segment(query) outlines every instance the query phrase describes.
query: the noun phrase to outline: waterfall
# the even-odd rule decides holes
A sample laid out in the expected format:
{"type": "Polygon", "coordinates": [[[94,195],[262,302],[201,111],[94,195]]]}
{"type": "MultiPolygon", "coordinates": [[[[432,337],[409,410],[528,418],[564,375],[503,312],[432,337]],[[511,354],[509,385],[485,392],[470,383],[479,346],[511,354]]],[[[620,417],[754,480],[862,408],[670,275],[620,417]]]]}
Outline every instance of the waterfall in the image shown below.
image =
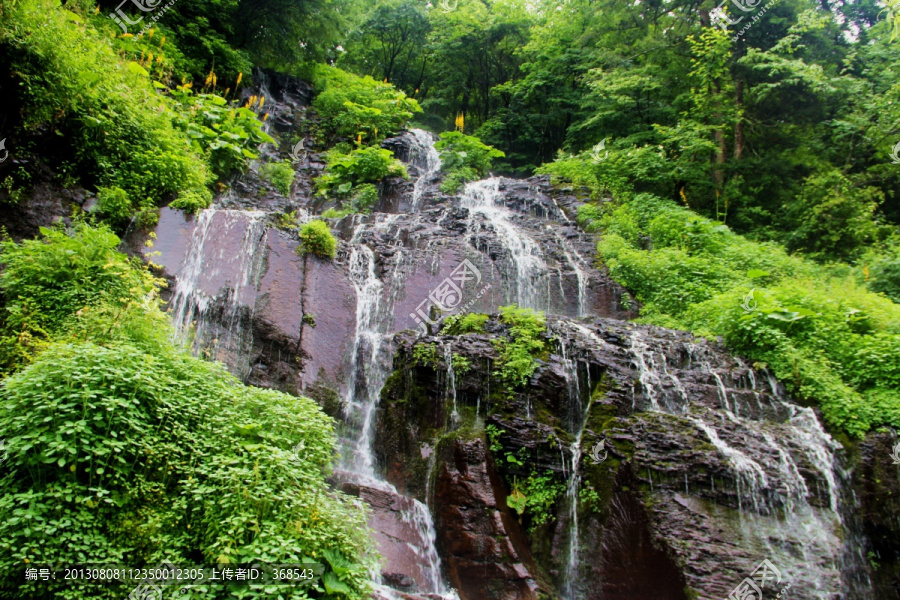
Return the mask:
{"type": "Polygon", "coordinates": [[[511,273],[515,274],[515,301],[519,306],[541,310],[549,310],[549,284],[550,280],[548,268],[543,258],[543,250],[535,240],[512,222],[513,212],[497,202],[502,196],[500,189],[501,178],[493,177],[488,179],[466,184],[461,200],[461,206],[470,210],[469,238],[490,226],[499,242],[507,252],[511,273]]]}
{"type": "Polygon", "coordinates": [[[411,141],[409,153],[409,162],[420,169],[420,173],[414,183],[410,212],[417,212],[421,205],[422,197],[428,183],[441,168],[441,162],[439,154],[435,148],[432,133],[419,129],[410,129],[411,141]]]}
{"type": "MultiPolygon", "coordinates": [[[[180,340],[187,341],[193,325],[192,351],[197,352],[207,343],[215,350],[224,350],[239,355],[247,353],[252,342],[252,329],[250,325],[256,290],[263,271],[266,253],[266,213],[259,211],[226,210],[210,208],[200,212],[191,231],[185,258],[178,272],[170,310],[176,334],[180,340]],[[244,307],[249,307],[250,315],[245,314],[244,307]],[[211,334],[216,336],[211,340],[205,339],[211,334]],[[234,240],[240,241],[235,248],[234,240]]],[[[246,372],[235,373],[243,378],[246,372]]]]}
{"type": "MultiPolygon", "coordinates": [[[[376,471],[373,445],[375,430],[375,417],[381,392],[390,370],[393,350],[388,340],[391,314],[382,301],[387,293],[390,299],[391,293],[376,273],[376,258],[373,250],[362,241],[368,233],[388,235],[398,215],[377,215],[369,222],[358,223],[350,241],[349,276],[356,293],[356,328],[350,359],[350,378],[344,406],[345,421],[357,430],[353,438],[342,440],[346,452],[341,465],[346,475],[364,485],[402,497],[396,488],[380,476],[376,471]]],[[[423,545],[409,545],[410,550],[418,557],[421,569],[428,583],[428,588],[422,592],[450,599],[455,598],[455,593],[447,588],[443,582],[440,559],[436,545],[436,533],[432,516],[426,504],[410,497],[410,508],[401,511],[401,517],[417,534],[423,545]]],[[[395,287],[400,281],[395,264],[393,283],[395,287]]]]}
{"type": "MultiPolygon", "coordinates": [[[[741,401],[733,390],[730,401],[726,380],[733,380],[731,373],[717,371],[708,347],[685,342],[667,348],[656,340],[650,342],[643,331],[634,330],[630,348],[645,410],[665,412],[687,420],[714,448],[732,474],[741,526],[736,544],[751,549],[778,566],[795,588],[802,587],[823,600],[832,598],[841,588],[842,556],[848,553],[849,545],[837,532],[847,523],[839,508],[849,502],[838,482],[840,477],[834,454],[841,448],[823,429],[812,409],[795,405],[784,398],[780,386],[770,379],[772,410],[785,417],[783,421],[758,419],[739,409],[741,401]],[[685,369],[705,376],[718,401],[717,405],[689,402],[675,372],[667,372],[665,354],[689,356],[685,369]],[[826,503],[819,503],[817,489],[811,489],[800,470],[811,468],[825,485],[826,503]]],[[[760,409],[762,405],[756,388],[756,374],[738,378],[750,382],[751,393],[760,409]]],[[[867,597],[863,581],[858,598],[867,597]]]]}

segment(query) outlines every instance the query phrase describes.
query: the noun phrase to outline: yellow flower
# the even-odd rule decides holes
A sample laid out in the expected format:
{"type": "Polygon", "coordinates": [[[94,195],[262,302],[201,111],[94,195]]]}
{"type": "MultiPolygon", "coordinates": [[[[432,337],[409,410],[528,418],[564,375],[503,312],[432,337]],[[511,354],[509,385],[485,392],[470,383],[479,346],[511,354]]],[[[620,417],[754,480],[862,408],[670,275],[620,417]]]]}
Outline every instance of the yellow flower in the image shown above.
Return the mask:
{"type": "Polygon", "coordinates": [[[100,8],[98,4],[95,9],[95,13],[93,14],[99,14],[100,8]]]}
{"type": "Polygon", "coordinates": [[[159,49],[161,49],[166,40],[166,36],[164,35],[163,35],[160,42],[159,49]]]}
{"type": "Polygon", "coordinates": [[[155,30],[151,28],[151,30],[150,28],[147,33],[148,37],[148,40],[152,38],[155,32],[155,30]]]}
{"type": "Polygon", "coordinates": [[[690,207],[683,186],[680,191],[680,195],[683,201],[686,206],[690,207]]]}
{"type": "Polygon", "coordinates": [[[242,80],[242,72],[239,72],[236,83],[236,88],[239,86],[242,80]]]}
{"type": "Polygon", "coordinates": [[[261,96],[259,101],[259,105],[260,109],[262,107],[265,100],[265,97],[263,96],[261,96]]]}
{"type": "Polygon", "coordinates": [[[867,265],[866,264],[863,268],[863,272],[866,283],[867,282],[869,281],[870,275],[869,269],[867,265]]]}
{"type": "Polygon", "coordinates": [[[263,121],[265,122],[268,118],[269,117],[269,113],[265,113],[263,117],[263,121]]]}

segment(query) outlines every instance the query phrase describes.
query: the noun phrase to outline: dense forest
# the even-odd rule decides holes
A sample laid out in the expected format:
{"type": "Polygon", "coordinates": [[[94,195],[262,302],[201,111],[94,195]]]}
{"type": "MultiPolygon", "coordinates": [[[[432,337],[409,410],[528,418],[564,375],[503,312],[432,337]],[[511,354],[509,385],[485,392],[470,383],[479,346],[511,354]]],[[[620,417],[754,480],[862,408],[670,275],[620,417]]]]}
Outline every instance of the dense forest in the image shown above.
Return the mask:
{"type": "Polygon", "coordinates": [[[724,598],[763,558],[780,556],[795,598],[900,599],[900,470],[900,90],[900,2],[893,0],[178,0],[167,1],[2,0],[0,21],[0,598],[358,598],[557,599],[724,598]],[[680,547],[662,514],[663,499],[724,519],[773,519],[789,536],[723,565],[729,579],[693,570],[687,555],[699,548],[722,557],[709,532],[680,547]],[[134,594],[147,580],[62,579],[65,566],[183,566],[309,565],[316,574],[300,584],[191,581],[134,594]],[[476,477],[460,466],[464,461],[493,490],[479,511],[497,515],[493,525],[454,526],[456,500],[476,477]],[[474,295],[468,281],[494,286],[469,312],[456,314],[428,293],[466,264],[454,303],[474,295]],[[394,553],[407,528],[423,538],[410,567],[394,553]],[[626,520],[634,546],[605,550],[626,520]],[[201,279],[224,271],[239,269],[200,295],[201,279]],[[438,307],[414,315],[426,296],[438,307]],[[26,577],[46,567],[57,578],[26,577]],[[279,309],[277,287],[291,290],[279,309]],[[804,538],[820,528],[834,537],[804,538]],[[400,524],[386,530],[384,511],[400,524]]]}

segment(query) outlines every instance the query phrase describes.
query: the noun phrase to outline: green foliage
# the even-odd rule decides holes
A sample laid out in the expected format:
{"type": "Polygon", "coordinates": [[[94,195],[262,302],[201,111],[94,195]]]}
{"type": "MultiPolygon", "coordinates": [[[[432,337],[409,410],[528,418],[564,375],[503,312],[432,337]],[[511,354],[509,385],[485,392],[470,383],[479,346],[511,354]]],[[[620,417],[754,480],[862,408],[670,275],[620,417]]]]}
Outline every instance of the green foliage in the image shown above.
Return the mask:
{"type": "Polygon", "coordinates": [[[176,199],[169,204],[170,208],[182,210],[189,213],[196,213],[210,206],[212,198],[208,190],[204,189],[200,191],[190,191],[181,193],[176,199]]]}
{"type": "Polygon", "coordinates": [[[68,231],[59,226],[51,229],[41,228],[41,238],[17,244],[11,241],[0,242],[0,283],[6,302],[0,326],[0,369],[9,370],[31,359],[50,339],[71,327],[71,318],[78,312],[105,305],[121,310],[155,296],[158,283],[136,259],[132,260],[116,251],[120,241],[107,226],[92,227],[82,223],[68,231]]]}
{"type": "Polygon", "coordinates": [[[445,320],[441,332],[442,335],[462,335],[470,333],[482,333],[485,325],[489,318],[487,314],[473,313],[467,313],[463,315],[450,315],[445,320]]]}
{"type": "Polygon", "coordinates": [[[326,195],[339,198],[353,197],[354,207],[363,212],[367,211],[377,200],[377,188],[373,184],[388,176],[398,176],[409,179],[405,166],[393,156],[389,150],[375,147],[363,147],[345,154],[336,148],[328,154],[325,172],[315,181],[319,190],[326,195]]]}
{"type": "Polygon", "coordinates": [[[851,182],[835,168],[826,172],[813,175],[806,179],[797,201],[789,205],[788,216],[794,227],[787,241],[788,248],[806,250],[815,256],[847,260],[858,255],[863,245],[874,240],[879,232],[873,217],[876,209],[883,199],[883,194],[875,188],[855,189],[851,182]]]}
{"type": "Polygon", "coordinates": [[[291,162],[287,160],[280,162],[263,164],[259,170],[260,175],[267,181],[273,185],[283,196],[289,196],[294,179],[295,174],[293,166],[291,162]]]}
{"type": "Polygon", "coordinates": [[[893,250],[892,252],[876,257],[873,262],[871,269],[871,279],[868,286],[872,291],[883,293],[897,303],[900,304],[900,252],[893,250]]]}
{"type": "Polygon", "coordinates": [[[487,424],[485,429],[489,442],[489,448],[492,453],[497,453],[502,450],[502,445],[499,440],[503,432],[499,428],[492,424],[487,424]]]}
{"type": "Polygon", "coordinates": [[[298,217],[298,214],[296,210],[291,212],[279,213],[274,217],[274,224],[277,229],[284,230],[292,230],[300,228],[297,221],[298,217]]]}
{"type": "Polygon", "coordinates": [[[442,168],[445,178],[440,189],[445,193],[456,193],[465,182],[474,180],[484,177],[491,167],[493,159],[506,156],[503,152],[492,147],[484,144],[476,137],[465,135],[458,131],[441,133],[439,141],[435,143],[435,147],[440,153],[442,168]]]}
{"type": "Polygon", "coordinates": [[[302,322],[308,325],[313,328],[317,327],[316,326],[315,315],[310,313],[305,313],[302,318],[302,322]]]}
{"type": "Polygon", "coordinates": [[[323,212],[321,216],[322,218],[329,219],[333,218],[337,219],[341,219],[350,214],[354,214],[351,209],[343,209],[339,210],[334,208],[332,208],[323,212]]]}
{"type": "Polygon", "coordinates": [[[434,367],[437,363],[437,346],[433,344],[419,344],[414,347],[413,352],[413,363],[420,366],[434,367]]]}
{"type": "Polygon", "coordinates": [[[97,193],[97,209],[102,218],[112,226],[116,227],[120,227],[127,223],[132,216],[133,210],[131,201],[126,191],[119,188],[110,188],[100,187],[97,193]]]}
{"type": "Polygon", "coordinates": [[[892,360],[900,348],[900,306],[866,290],[844,268],[820,266],[798,257],[792,257],[775,244],[752,243],[723,226],[665,200],[646,195],[640,195],[608,208],[601,220],[605,233],[598,245],[599,256],[614,279],[630,289],[643,304],[642,320],[659,325],[689,330],[706,337],[722,336],[732,350],[766,366],[800,399],[820,404],[828,426],[858,436],[878,425],[900,426],[900,384],[896,360],[892,360]]]}
{"type": "Polygon", "coordinates": [[[555,506],[559,497],[565,493],[565,485],[558,481],[551,471],[540,475],[533,471],[520,487],[521,491],[527,498],[527,513],[530,518],[530,530],[533,534],[535,529],[555,518],[555,506]]]}
{"type": "MultiPolygon", "coordinates": [[[[157,299],[157,283],[140,263],[114,251],[119,241],[105,226],[94,228],[79,223],[72,231],[44,229],[42,239],[17,244],[7,241],[0,248],[3,269],[0,285],[9,305],[3,333],[41,329],[46,342],[28,366],[1,381],[0,426],[7,453],[0,483],[0,533],[6,541],[0,548],[0,588],[30,597],[45,595],[74,600],[98,597],[99,589],[84,582],[24,582],[16,575],[22,564],[113,563],[152,567],[165,559],[177,564],[319,561],[326,564],[326,578],[349,599],[368,597],[368,570],[374,566],[364,510],[325,483],[336,448],[332,422],[311,400],[242,385],[219,365],[193,358],[171,344],[172,331],[157,299]]],[[[210,584],[190,588],[187,598],[226,598],[235,590],[210,584]]],[[[263,597],[267,589],[241,589],[244,598],[263,597]]],[[[293,599],[310,597],[303,589],[280,591],[293,599]]],[[[109,598],[123,598],[130,590],[123,586],[109,598]]]]}
{"type": "Polygon", "coordinates": [[[534,357],[545,350],[545,341],[541,339],[546,330],[546,324],[543,312],[537,312],[531,309],[511,305],[500,307],[501,314],[500,321],[509,327],[508,337],[491,340],[499,354],[495,364],[496,368],[494,373],[509,390],[525,385],[538,366],[534,357]]]}
{"type": "Polygon", "coordinates": [[[0,17],[0,51],[11,60],[14,85],[3,90],[4,95],[30,108],[23,112],[22,130],[26,135],[46,130],[58,140],[50,156],[65,159],[86,185],[124,190],[133,201],[148,199],[154,205],[179,192],[204,193],[209,176],[206,164],[191,147],[189,140],[172,126],[175,115],[173,102],[157,92],[144,69],[138,63],[122,61],[110,47],[107,30],[95,28],[90,21],[49,0],[24,0],[5,5],[0,17]]]}
{"type": "MultiPolygon", "coordinates": [[[[171,92],[178,104],[177,125],[191,140],[195,150],[205,155],[213,171],[222,178],[238,171],[245,171],[250,160],[257,158],[256,149],[261,144],[274,142],[273,138],[263,131],[263,124],[256,112],[247,107],[231,107],[225,98],[214,94],[194,94],[189,86],[179,86],[171,92]]],[[[273,183],[280,191],[286,175],[284,166],[272,166],[273,183]]]]}
{"type": "Polygon", "coordinates": [[[336,255],[337,242],[326,222],[319,220],[314,220],[303,225],[300,229],[299,235],[301,243],[296,250],[302,254],[312,254],[324,258],[333,259],[336,255]]]}
{"type": "Polygon", "coordinates": [[[336,68],[322,65],[316,68],[315,83],[320,91],[313,104],[325,124],[328,137],[356,138],[360,135],[365,144],[375,144],[387,136],[396,134],[414,114],[421,112],[418,103],[392,85],[375,81],[370,76],[360,77],[336,68]]]}
{"type": "Polygon", "coordinates": [[[451,365],[455,372],[461,375],[468,373],[471,369],[471,362],[469,358],[463,355],[454,353],[451,357],[451,365]]]}
{"type": "Polygon", "coordinates": [[[579,491],[579,501],[591,511],[596,513],[600,513],[602,506],[602,499],[596,490],[591,485],[587,485],[580,490],[579,491]]]}

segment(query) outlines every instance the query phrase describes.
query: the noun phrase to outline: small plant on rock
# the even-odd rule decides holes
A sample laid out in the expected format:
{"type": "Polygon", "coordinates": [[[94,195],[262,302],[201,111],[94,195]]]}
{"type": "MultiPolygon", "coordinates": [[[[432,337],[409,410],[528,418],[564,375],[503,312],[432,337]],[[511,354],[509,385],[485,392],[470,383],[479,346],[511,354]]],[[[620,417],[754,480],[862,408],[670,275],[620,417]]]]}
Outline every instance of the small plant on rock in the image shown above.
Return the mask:
{"type": "Polygon", "coordinates": [[[300,230],[300,237],[301,243],[297,250],[299,254],[312,254],[324,258],[333,259],[336,254],[336,249],[337,243],[327,224],[323,221],[319,220],[314,220],[302,226],[300,230]]]}

